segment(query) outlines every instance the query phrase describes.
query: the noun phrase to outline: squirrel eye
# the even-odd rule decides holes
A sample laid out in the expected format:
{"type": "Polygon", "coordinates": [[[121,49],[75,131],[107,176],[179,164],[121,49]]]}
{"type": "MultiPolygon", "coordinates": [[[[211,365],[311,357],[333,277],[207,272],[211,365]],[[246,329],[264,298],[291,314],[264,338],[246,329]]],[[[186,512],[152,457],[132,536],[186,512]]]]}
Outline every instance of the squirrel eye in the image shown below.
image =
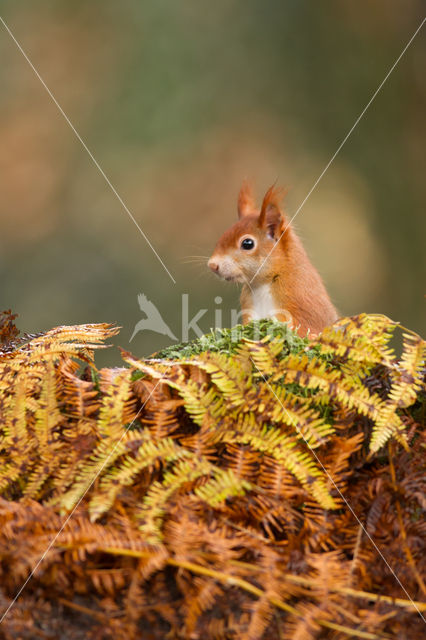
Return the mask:
{"type": "Polygon", "coordinates": [[[254,248],[255,244],[254,240],[251,238],[245,238],[241,241],[240,248],[244,250],[250,250],[254,248]]]}

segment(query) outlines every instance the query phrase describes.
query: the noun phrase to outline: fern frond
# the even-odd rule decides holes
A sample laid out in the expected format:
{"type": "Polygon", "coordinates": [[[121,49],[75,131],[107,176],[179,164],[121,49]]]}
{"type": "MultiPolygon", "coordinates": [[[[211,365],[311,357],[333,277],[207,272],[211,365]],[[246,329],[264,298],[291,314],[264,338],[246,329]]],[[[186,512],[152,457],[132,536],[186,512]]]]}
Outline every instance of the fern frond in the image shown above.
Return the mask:
{"type": "Polygon", "coordinates": [[[220,586],[210,580],[204,578],[194,577],[192,588],[186,595],[184,609],[184,618],[185,632],[188,638],[193,634],[202,613],[212,608],[216,600],[223,592],[220,586]]]}
{"type": "Polygon", "coordinates": [[[108,439],[101,440],[92,454],[82,460],[79,461],[74,477],[68,478],[68,486],[71,485],[68,490],[52,502],[59,505],[63,513],[70,511],[79,501],[91,487],[93,483],[106,467],[113,464],[115,460],[126,452],[126,445],[124,437],[119,441],[112,441],[108,439]]]}
{"type": "MultiPolygon", "coordinates": [[[[3,610],[42,557],[46,557],[32,579],[37,604],[24,592],[19,601],[31,610],[12,608],[3,623],[7,637],[32,637],[41,627],[57,634],[39,615],[49,602],[49,621],[60,608],[55,595],[63,591],[65,606],[84,616],[88,635],[131,639],[147,633],[157,640],[166,636],[202,636],[206,640],[254,638],[420,637],[426,603],[406,600],[388,566],[403,577],[404,587],[413,594],[422,592],[426,562],[422,549],[425,528],[420,514],[424,501],[424,343],[415,334],[405,335],[401,359],[391,351],[389,339],[396,324],[381,316],[362,316],[341,320],[316,339],[300,339],[284,324],[261,321],[243,329],[239,343],[232,342],[230,330],[214,333],[195,343],[173,347],[163,359],[138,359],[123,351],[123,357],[129,368],[95,369],[92,352],[114,331],[106,325],[63,328],[15,341],[13,327],[4,330],[12,339],[0,353],[0,489],[6,499],[0,497],[0,605],[3,610]],[[380,542],[386,564],[377,555],[359,522],[380,542]],[[16,621],[23,610],[31,626],[24,633],[16,621]],[[391,437],[410,449],[391,446],[375,454],[391,437]],[[255,328],[263,338],[254,342],[255,328]]],[[[0,312],[0,341],[3,332],[0,312]]]]}
{"type": "Polygon", "coordinates": [[[134,442],[141,443],[136,453],[128,454],[122,458],[117,466],[111,468],[103,475],[97,492],[90,502],[89,507],[90,519],[94,521],[111,507],[118,493],[126,486],[130,485],[137,474],[144,469],[152,469],[158,467],[160,463],[166,465],[188,457],[192,454],[178,445],[175,441],[169,438],[154,442],[146,429],[142,434],[130,434],[126,441],[126,448],[133,449],[134,442]]]}
{"type": "Polygon", "coordinates": [[[315,341],[320,347],[322,353],[326,353],[349,360],[370,365],[379,364],[391,365],[394,360],[394,351],[388,345],[397,324],[385,317],[380,315],[372,316],[362,314],[351,318],[343,318],[322,331],[319,339],[315,341]]]}
{"type": "Polygon", "coordinates": [[[382,407],[375,422],[370,443],[370,452],[375,454],[392,437],[396,437],[404,447],[408,449],[406,430],[405,426],[397,412],[411,405],[416,401],[419,390],[424,386],[423,381],[425,370],[426,343],[418,336],[411,334],[404,334],[403,351],[399,363],[392,368],[392,384],[386,401],[382,407]]]}
{"type": "Polygon", "coordinates": [[[215,383],[224,399],[228,401],[231,407],[240,407],[245,401],[245,395],[248,389],[251,385],[251,367],[249,361],[245,356],[244,352],[239,352],[232,360],[223,354],[213,353],[201,354],[195,361],[189,361],[189,363],[194,364],[208,372],[211,376],[212,381],[215,383]]]}
{"type": "Polygon", "coordinates": [[[315,357],[310,360],[305,355],[301,358],[291,355],[282,360],[282,369],[274,375],[273,379],[282,379],[286,382],[295,382],[308,388],[315,390],[318,398],[322,396],[322,401],[328,401],[333,397],[348,409],[355,409],[362,415],[366,415],[375,421],[384,403],[377,394],[360,385],[343,372],[339,370],[334,370],[326,363],[315,357]]]}
{"type": "Polygon", "coordinates": [[[264,375],[268,376],[275,372],[277,364],[277,356],[282,353],[284,344],[283,340],[278,338],[270,339],[267,337],[258,342],[246,339],[243,340],[240,350],[242,354],[246,353],[255,365],[256,369],[264,375]]]}
{"type": "Polygon", "coordinates": [[[276,385],[265,385],[272,393],[273,397],[276,401],[271,417],[274,422],[282,422],[293,427],[310,448],[315,448],[326,442],[330,435],[334,433],[334,427],[320,416],[319,412],[312,407],[312,400],[297,396],[281,386],[276,385]]]}
{"type": "Polygon", "coordinates": [[[238,477],[231,469],[225,470],[218,468],[214,468],[211,473],[212,477],[199,487],[195,488],[194,493],[209,505],[214,508],[219,506],[231,497],[244,495],[244,492],[252,490],[252,485],[244,479],[238,477]]]}
{"type": "Polygon", "coordinates": [[[4,418],[0,438],[0,445],[6,447],[22,447],[26,441],[28,436],[27,427],[27,380],[26,376],[19,376],[15,378],[11,393],[3,407],[4,413],[4,418]]]}
{"type": "Polygon", "coordinates": [[[185,486],[191,486],[195,481],[204,476],[208,476],[211,472],[212,466],[207,460],[201,459],[195,459],[193,456],[189,459],[181,460],[168,471],[165,473],[161,482],[157,481],[152,482],[144,498],[137,515],[140,525],[140,529],[143,534],[146,541],[152,544],[157,544],[163,539],[162,526],[163,520],[165,515],[164,511],[166,503],[170,500],[173,495],[185,486]]]}
{"type": "MultiPolygon", "coordinates": [[[[335,437],[331,446],[323,460],[323,463],[329,477],[328,487],[332,492],[336,485],[341,493],[345,492],[347,480],[352,475],[352,467],[350,463],[350,457],[360,450],[364,440],[364,434],[360,432],[351,437],[335,437]]],[[[337,503],[343,503],[342,499],[340,495],[336,495],[335,499],[337,503]]]]}
{"type": "Polygon", "coordinates": [[[309,452],[305,451],[295,437],[285,434],[277,428],[264,425],[260,430],[252,419],[246,417],[239,421],[238,431],[227,431],[222,434],[222,442],[249,444],[256,450],[262,453],[267,454],[286,468],[296,477],[308,493],[315,497],[324,509],[333,509],[336,505],[327,488],[327,482],[324,475],[317,465],[314,458],[309,452]]]}
{"type": "Polygon", "coordinates": [[[123,422],[124,424],[123,416],[125,409],[125,403],[129,399],[131,379],[130,380],[129,370],[125,369],[116,373],[114,370],[106,372],[104,370],[101,378],[101,383],[106,389],[102,404],[99,411],[98,426],[100,437],[104,438],[119,439],[123,434],[123,422]]]}
{"type": "Polygon", "coordinates": [[[47,450],[49,444],[54,442],[58,435],[56,430],[62,419],[56,400],[56,373],[50,360],[47,364],[37,409],[35,413],[34,433],[37,440],[38,448],[47,450]]]}
{"type": "Polygon", "coordinates": [[[146,373],[165,384],[169,385],[171,388],[176,389],[184,401],[186,409],[191,417],[197,424],[202,425],[205,421],[213,425],[226,411],[226,407],[221,396],[219,396],[213,388],[208,389],[205,384],[196,380],[189,379],[181,364],[189,364],[195,366],[195,362],[193,361],[179,363],[179,366],[166,365],[160,364],[157,368],[142,361],[136,359],[125,351],[124,353],[125,360],[137,369],[146,373]]]}
{"type": "Polygon", "coordinates": [[[82,380],[78,375],[79,366],[77,362],[64,357],[59,360],[57,376],[57,383],[60,387],[65,404],[64,411],[67,415],[83,420],[92,416],[99,410],[99,391],[95,388],[93,380],[82,380]]]}

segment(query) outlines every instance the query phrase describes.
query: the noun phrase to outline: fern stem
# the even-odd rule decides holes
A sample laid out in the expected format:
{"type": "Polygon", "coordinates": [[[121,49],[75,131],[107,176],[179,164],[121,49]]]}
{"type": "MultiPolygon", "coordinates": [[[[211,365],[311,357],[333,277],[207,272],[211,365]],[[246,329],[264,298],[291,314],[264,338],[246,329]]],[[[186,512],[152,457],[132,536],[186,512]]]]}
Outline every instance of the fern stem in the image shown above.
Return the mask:
{"type": "MultiPolygon", "coordinates": [[[[213,570],[194,563],[183,561],[178,561],[172,558],[167,559],[167,563],[180,568],[186,569],[192,572],[208,576],[231,585],[234,586],[238,586],[248,592],[260,598],[265,595],[264,591],[244,579],[219,571],[213,570]]],[[[277,598],[273,597],[268,597],[270,602],[279,608],[299,617],[301,616],[297,609],[277,598]]]]}
{"type": "MultiPolygon", "coordinates": [[[[224,572],[213,570],[203,566],[191,562],[174,560],[174,558],[166,558],[165,562],[170,565],[196,573],[200,575],[204,575],[233,586],[237,586],[250,593],[260,598],[266,596],[271,604],[280,609],[299,617],[303,617],[301,613],[295,608],[278,598],[267,596],[264,591],[245,580],[224,572]]],[[[321,626],[340,631],[345,633],[349,636],[362,638],[368,640],[382,640],[385,636],[379,636],[370,632],[366,632],[330,622],[326,620],[316,620],[321,626]]],[[[125,555],[135,557],[149,557],[150,553],[146,551],[136,551],[128,549],[123,549],[108,547],[106,548],[99,548],[98,551],[114,555],[125,555]]]]}
{"type": "MultiPolygon", "coordinates": [[[[171,565],[187,569],[193,572],[215,578],[222,582],[228,582],[228,584],[237,585],[259,597],[264,595],[264,592],[247,581],[232,575],[212,570],[197,564],[183,561],[178,561],[172,558],[166,558],[165,562],[171,565]]],[[[346,595],[356,598],[366,599],[371,601],[380,602],[407,608],[413,607],[421,611],[426,611],[426,603],[420,601],[408,600],[354,589],[347,587],[338,587],[330,586],[329,591],[335,593],[346,595]]],[[[98,548],[97,551],[113,555],[118,555],[139,558],[149,558],[153,553],[149,551],[139,551],[130,549],[107,547],[105,548],[98,548]]],[[[281,579],[294,584],[298,584],[312,588],[317,586],[314,580],[290,574],[283,574],[281,579]]],[[[291,613],[300,616],[297,610],[289,605],[278,599],[270,598],[271,603],[278,607],[291,613]]],[[[259,571],[258,567],[239,561],[231,561],[232,564],[244,567],[253,571],[259,571]]],[[[61,545],[62,549],[69,549],[74,548],[73,545],[61,545]]],[[[376,638],[379,636],[370,636],[376,638]]]]}
{"type": "MultiPolygon", "coordinates": [[[[328,591],[350,596],[352,597],[366,599],[372,601],[386,603],[397,606],[410,608],[411,607],[418,609],[421,611],[426,611],[426,603],[424,602],[409,600],[368,592],[347,587],[340,587],[330,586],[328,591]]],[[[313,588],[316,586],[315,581],[299,576],[285,574],[281,577],[287,581],[295,584],[299,584],[313,588]]]]}
{"type": "MultiPolygon", "coordinates": [[[[426,611],[426,602],[415,601],[378,594],[346,587],[338,587],[330,585],[328,588],[330,592],[337,593],[348,596],[370,600],[408,608],[413,607],[422,611],[426,611]]],[[[291,583],[313,588],[317,586],[315,580],[291,574],[282,574],[281,578],[286,581],[291,583]]],[[[230,560],[231,564],[245,568],[254,572],[262,571],[263,570],[249,563],[234,560],[230,560]]]]}
{"type": "MultiPolygon", "coordinates": [[[[259,597],[264,596],[264,591],[247,581],[224,572],[218,571],[193,563],[185,561],[179,561],[169,557],[164,559],[167,564],[191,571],[191,572],[210,577],[234,586],[238,586],[248,592],[259,597]]],[[[114,555],[123,555],[140,558],[145,558],[153,554],[147,551],[139,551],[109,547],[96,549],[101,552],[114,555]]],[[[269,598],[271,603],[284,610],[300,617],[300,613],[295,608],[276,598],[269,598]]]]}
{"type": "Polygon", "coordinates": [[[56,600],[67,607],[85,614],[95,618],[104,623],[108,621],[108,617],[100,612],[91,609],[60,597],[56,600]]]}
{"type": "Polygon", "coordinates": [[[338,624],[330,622],[326,620],[317,620],[318,623],[323,626],[333,630],[340,631],[350,636],[355,637],[363,638],[369,640],[384,640],[385,638],[389,638],[389,636],[379,636],[375,634],[370,632],[366,632],[356,629],[352,629],[343,625],[338,624]]]}

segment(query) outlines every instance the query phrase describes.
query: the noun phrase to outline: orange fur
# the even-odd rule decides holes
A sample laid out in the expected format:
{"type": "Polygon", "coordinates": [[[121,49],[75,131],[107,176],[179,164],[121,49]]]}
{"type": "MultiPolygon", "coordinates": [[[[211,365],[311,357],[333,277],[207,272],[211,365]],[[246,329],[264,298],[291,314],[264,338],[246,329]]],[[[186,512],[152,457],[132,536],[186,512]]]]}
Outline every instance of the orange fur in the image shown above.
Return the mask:
{"type": "Polygon", "coordinates": [[[260,212],[256,208],[249,184],[244,183],[239,194],[238,205],[239,220],[221,236],[209,261],[210,268],[220,276],[228,280],[242,283],[241,302],[244,324],[255,318],[271,317],[290,322],[300,335],[305,335],[309,331],[315,334],[336,320],[338,315],[329,297],[319,274],[310,261],[298,236],[288,224],[280,206],[283,192],[274,186],[269,189],[265,195],[260,212]],[[253,248],[243,249],[241,243],[245,239],[254,244],[253,248]]]}

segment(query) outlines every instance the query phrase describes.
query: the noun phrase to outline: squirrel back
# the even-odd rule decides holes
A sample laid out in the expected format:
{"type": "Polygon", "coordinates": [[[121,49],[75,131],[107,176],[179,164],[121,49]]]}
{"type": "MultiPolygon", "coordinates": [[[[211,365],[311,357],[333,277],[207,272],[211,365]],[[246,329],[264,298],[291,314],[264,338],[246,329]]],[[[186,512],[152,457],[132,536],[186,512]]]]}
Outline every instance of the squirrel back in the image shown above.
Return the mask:
{"type": "Polygon", "coordinates": [[[315,334],[336,320],[338,316],[318,272],[310,261],[299,238],[289,224],[280,206],[280,202],[283,194],[282,190],[272,187],[266,193],[260,211],[256,209],[252,193],[248,184],[244,183],[239,194],[238,203],[239,220],[221,236],[208,263],[211,270],[222,278],[243,284],[241,295],[242,318],[244,323],[257,319],[274,317],[282,321],[287,321],[303,336],[309,331],[315,334]]]}

